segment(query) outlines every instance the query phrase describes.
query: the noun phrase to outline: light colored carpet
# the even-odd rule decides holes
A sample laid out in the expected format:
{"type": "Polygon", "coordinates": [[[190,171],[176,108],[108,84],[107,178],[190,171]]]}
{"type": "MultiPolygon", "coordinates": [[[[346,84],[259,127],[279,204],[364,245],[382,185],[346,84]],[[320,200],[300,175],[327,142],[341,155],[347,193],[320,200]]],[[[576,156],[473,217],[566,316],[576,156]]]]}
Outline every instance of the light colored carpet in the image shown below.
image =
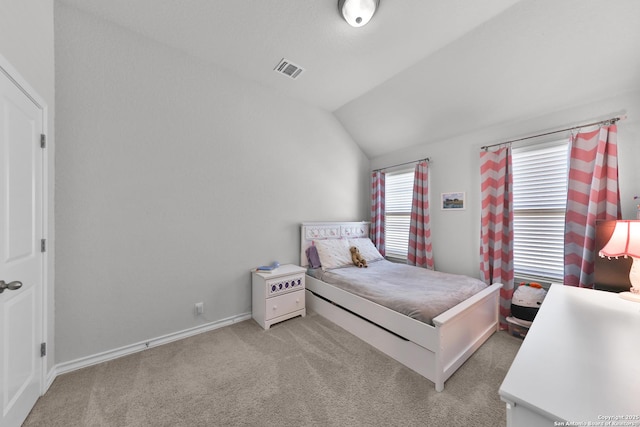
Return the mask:
{"type": "Polygon", "coordinates": [[[297,318],[275,325],[267,332],[250,320],[98,365],[59,376],[33,409],[24,426],[363,426],[505,426],[505,404],[499,400],[498,389],[522,341],[503,332],[496,333],[446,382],[444,391],[437,394],[432,383],[318,315],[311,314],[304,318],[297,318]]]}

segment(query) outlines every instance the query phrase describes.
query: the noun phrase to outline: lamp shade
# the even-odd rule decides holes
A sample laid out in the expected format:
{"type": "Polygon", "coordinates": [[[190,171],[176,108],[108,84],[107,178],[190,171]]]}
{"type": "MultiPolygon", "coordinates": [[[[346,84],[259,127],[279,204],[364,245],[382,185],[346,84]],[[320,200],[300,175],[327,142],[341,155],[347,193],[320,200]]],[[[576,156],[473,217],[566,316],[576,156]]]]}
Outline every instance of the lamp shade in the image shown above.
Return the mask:
{"type": "Polygon", "coordinates": [[[640,220],[621,220],[616,222],[614,230],[610,239],[599,252],[600,256],[612,257],[625,256],[630,256],[636,258],[640,258],[640,220]]]}
{"type": "Polygon", "coordinates": [[[353,27],[360,27],[365,25],[370,21],[376,10],[379,2],[379,0],[339,0],[339,10],[346,21],[353,27]]]}

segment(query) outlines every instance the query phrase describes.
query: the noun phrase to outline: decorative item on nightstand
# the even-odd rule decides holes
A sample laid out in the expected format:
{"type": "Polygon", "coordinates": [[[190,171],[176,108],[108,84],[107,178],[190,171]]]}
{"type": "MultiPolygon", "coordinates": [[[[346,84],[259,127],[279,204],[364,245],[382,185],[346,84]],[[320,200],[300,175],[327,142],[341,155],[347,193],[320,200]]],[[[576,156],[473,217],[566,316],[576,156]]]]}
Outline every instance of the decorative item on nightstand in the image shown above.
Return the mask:
{"type": "Polygon", "coordinates": [[[622,292],[619,294],[621,298],[636,302],[640,302],[640,220],[620,220],[616,222],[615,228],[611,237],[604,247],[600,250],[599,255],[603,257],[616,258],[620,256],[628,257],[632,257],[633,263],[630,270],[629,277],[632,286],[629,292],[622,292]]]}

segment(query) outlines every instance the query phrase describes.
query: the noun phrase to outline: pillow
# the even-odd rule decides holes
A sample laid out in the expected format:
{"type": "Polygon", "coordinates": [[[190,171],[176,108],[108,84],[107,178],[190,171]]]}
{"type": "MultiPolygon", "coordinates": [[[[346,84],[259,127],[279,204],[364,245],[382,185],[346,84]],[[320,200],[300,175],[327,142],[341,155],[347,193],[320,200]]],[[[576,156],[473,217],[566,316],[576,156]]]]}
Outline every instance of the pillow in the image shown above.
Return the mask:
{"type": "Polygon", "coordinates": [[[373,243],[369,238],[356,238],[354,239],[349,239],[349,246],[356,246],[364,259],[368,262],[370,262],[385,259],[379,252],[373,243]]]}
{"type": "Polygon", "coordinates": [[[322,269],[324,270],[342,267],[348,265],[353,265],[349,249],[349,242],[345,239],[327,239],[323,240],[314,240],[314,245],[317,249],[322,269]]]}
{"type": "Polygon", "coordinates": [[[321,264],[316,246],[311,246],[305,250],[308,261],[308,264],[309,268],[313,268],[313,269],[321,267],[321,264]]]}

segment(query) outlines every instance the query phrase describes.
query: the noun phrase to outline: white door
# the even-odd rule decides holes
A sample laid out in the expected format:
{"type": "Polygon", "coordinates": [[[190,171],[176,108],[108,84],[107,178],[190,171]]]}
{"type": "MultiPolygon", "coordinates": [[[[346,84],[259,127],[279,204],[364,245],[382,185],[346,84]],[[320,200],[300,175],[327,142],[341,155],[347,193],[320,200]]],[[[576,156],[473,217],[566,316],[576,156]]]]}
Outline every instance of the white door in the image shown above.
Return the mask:
{"type": "Polygon", "coordinates": [[[20,426],[40,395],[42,378],[42,360],[40,354],[42,330],[43,258],[41,247],[43,224],[42,184],[43,152],[40,146],[40,138],[43,131],[43,111],[12,82],[0,69],[0,288],[5,288],[0,295],[0,411],[0,427],[20,426]]]}

